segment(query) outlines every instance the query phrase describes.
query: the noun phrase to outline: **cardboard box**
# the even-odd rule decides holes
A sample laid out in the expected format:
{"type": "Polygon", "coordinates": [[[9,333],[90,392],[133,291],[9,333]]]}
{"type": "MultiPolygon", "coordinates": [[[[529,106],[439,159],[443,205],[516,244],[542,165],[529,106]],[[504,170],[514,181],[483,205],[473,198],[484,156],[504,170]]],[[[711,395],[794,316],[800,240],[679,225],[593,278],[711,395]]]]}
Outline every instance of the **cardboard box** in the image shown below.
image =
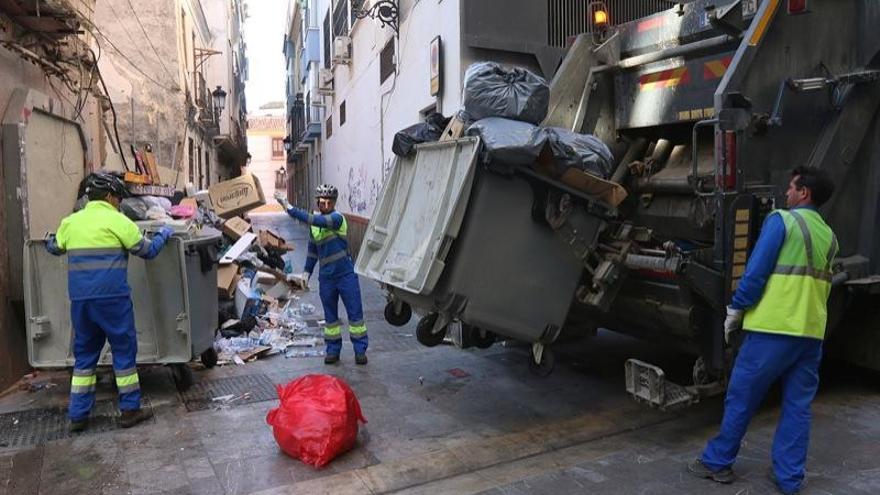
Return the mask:
{"type": "Polygon", "coordinates": [[[222,226],[222,232],[234,240],[240,239],[243,235],[251,230],[251,227],[250,223],[240,217],[236,216],[225,221],[222,226]]]}
{"type": "Polygon", "coordinates": [[[208,190],[209,196],[215,212],[219,216],[223,218],[230,218],[265,204],[265,196],[257,178],[251,174],[246,174],[236,178],[210,186],[208,190]]]}
{"type": "Polygon", "coordinates": [[[191,206],[194,208],[198,209],[198,203],[195,197],[186,197],[182,199],[181,200],[179,204],[183,206],[191,206]]]}
{"type": "Polygon", "coordinates": [[[234,263],[227,265],[222,265],[218,267],[217,276],[218,295],[220,298],[229,299],[233,298],[235,294],[235,289],[239,279],[239,266],[234,263]]]}
{"type": "Polygon", "coordinates": [[[258,241],[261,246],[265,248],[270,247],[288,251],[294,251],[294,246],[285,242],[283,238],[269,230],[260,230],[258,234],[258,241]]]}

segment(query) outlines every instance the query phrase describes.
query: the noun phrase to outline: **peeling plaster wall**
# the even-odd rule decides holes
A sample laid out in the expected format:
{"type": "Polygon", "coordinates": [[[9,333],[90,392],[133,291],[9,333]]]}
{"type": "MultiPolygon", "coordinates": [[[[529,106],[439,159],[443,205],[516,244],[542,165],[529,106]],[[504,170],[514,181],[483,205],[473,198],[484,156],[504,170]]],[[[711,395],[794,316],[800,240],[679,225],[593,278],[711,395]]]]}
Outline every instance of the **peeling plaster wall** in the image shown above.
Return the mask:
{"type": "MultiPolygon", "coordinates": [[[[22,226],[23,206],[0,208],[0,223],[6,235],[0,236],[0,391],[25,374],[28,369],[23,307],[20,257],[24,236],[22,226]]],[[[24,62],[16,55],[0,47],[0,118],[6,115],[13,92],[20,89],[33,89],[47,96],[55,113],[69,119],[74,119],[72,102],[76,99],[60,82],[49,83],[40,69],[31,64],[24,62]]],[[[40,179],[46,189],[67,194],[78,186],[78,180],[72,181],[69,174],[80,174],[95,161],[101,145],[100,121],[96,101],[91,97],[78,120],[83,130],[88,148],[84,153],[84,164],[81,159],[74,163],[59,160],[57,173],[44,174],[40,179]]],[[[5,149],[0,139],[0,191],[7,195],[6,202],[21,205],[14,191],[7,191],[7,183],[17,183],[16,175],[21,173],[18,163],[20,158],[7,161],[6,157],[12,156],[19,157],[19,149],[5,149]]],[[[59,208],[72,208],[73,205],[31,204],[32,213],[41,217],[45,213],[57,213],[59,208]]],[[[59,151],[62,145],[68,149],[73,143],[59,141],[57,150],[43,150],[50,153],[59,151]]]]}

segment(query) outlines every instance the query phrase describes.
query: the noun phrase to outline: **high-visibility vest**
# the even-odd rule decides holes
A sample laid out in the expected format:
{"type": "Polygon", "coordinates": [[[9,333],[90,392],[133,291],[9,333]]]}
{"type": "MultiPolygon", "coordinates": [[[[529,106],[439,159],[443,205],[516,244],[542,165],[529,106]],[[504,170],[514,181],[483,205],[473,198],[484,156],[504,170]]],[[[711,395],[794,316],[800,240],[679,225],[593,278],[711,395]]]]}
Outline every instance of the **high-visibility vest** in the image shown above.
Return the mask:
{"type": "Polygon", "coordinates": [[[770,214],[780,214],[785,226],[785,240],[778,256],[776,265],[766,284],[763,295],[757,305],[746,311],[743,324],[744,329],[752,331],[824,339],[827,320],[827,303],[831,288],[832,264],[838,250],[838,242],[833,232],[817,211],[805,208],[790,211],[776,210],[770,214]]]}
{"type": "Polygon", "coordinates": [[[68,292],[71,300],[81,300],[111,297],[128,296],[131,290],[127,281],[127,266],[129,253],[138,253],[144,248],[145,242],[138,226],[106,201],[90,200],[83,209],[63,219],[56,235],[56,241],[59,248],[68,254],[68,292]]]}
{"type": "Polygon", "coordinates": [[[339,215],[342,219],[339,229],[330,229],[312,225],[310,229],[311,240],[316,246],[318,262],[321,266],[320,271],[321,275],[330,276],[338,275],[343,271],[350,271],[354,267],[350,256],[347,235],[347,219],[342,215],[334,212],[330,215],[339,215]]]}

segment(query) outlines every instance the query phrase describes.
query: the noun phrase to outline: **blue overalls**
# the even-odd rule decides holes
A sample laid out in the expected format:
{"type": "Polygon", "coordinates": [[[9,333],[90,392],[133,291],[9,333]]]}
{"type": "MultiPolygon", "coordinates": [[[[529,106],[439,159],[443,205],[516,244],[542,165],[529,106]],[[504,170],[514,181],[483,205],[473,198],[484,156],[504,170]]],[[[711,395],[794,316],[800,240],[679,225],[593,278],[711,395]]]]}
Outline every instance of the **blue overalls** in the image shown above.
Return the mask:
{"type": "Polygon", "coordinates": [[[71,395],[68,415],[71,421],[81,421],[87,418],[95,403],[96,367],[106,339],[110,343],[116,382],[119,393],[119,409],[123,411],[140,409],[141,396],[136,366],[137,338],[130,288],[127,282],[127,263],[129,253],[148,259],[156,257],[167,241],[167,234],[157,234],[151,239],[144,238],[136,225],[108,202],[93,199],[81,210],[63,219],[56,235],[48,239],[47,250],[53,255],[68,255],[68,291],[71,304],[71,319],[74,330],[74,353],[75,361],[71,386],[71,395]]]}
{"type": "Polygon", "coordinates": [[[364,320],[358,278],[354,271],[354,264],[348,250],[347,231],[347,221],[343,215],[335,211],[325,215],[309,213],[299,208],[293,207],[287,211],[290,216],[310,225],[310,237],[305,269],[310,275],[314,270],[316,263],[320,263],[319,278],[319,293],[324,311],[325,323],[324,335],[327,355],[336,357],[341,353],[342,341],[341,328],[338,315],[338,302],[341,297],[347,313],[349,322],[349,335],[356,355],[364,355],[368,347],[367,329],[364,320]]]}

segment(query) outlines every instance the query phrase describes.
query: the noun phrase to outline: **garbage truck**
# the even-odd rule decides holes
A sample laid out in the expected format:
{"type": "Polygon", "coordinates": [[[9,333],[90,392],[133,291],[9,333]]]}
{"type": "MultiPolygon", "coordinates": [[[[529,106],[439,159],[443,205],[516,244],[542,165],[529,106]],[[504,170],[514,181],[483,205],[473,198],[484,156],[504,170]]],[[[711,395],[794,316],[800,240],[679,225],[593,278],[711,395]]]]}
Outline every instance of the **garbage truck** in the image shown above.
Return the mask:
{"type": "MultiPolygon", "coordinates": [[[[682,386],[666,380],[662,368],[633,359],[626,362],[627,390],[639,399],[663,408],[693,403],[701,396],[723,390],[734,352],[723,340],[724,309],[737,285],[767,213],[784,206],[784,195],[793,167],[805,165],[826,169],[836,182],[836,193],[820,211],[838,236],[840,251],[833,268],[826,351],[861,367],[880,370],[880,153],[880,3],[872,0],[695,0],[613,28],[597,24],[576,39],[551,81],[549,112],[542,124],[598,136],[613,152],[616,167],[609,182],[580,173],[548,174],[542,160],[500,174],[481,158],[479,138],[470,137],[420,145],[414,157],[399,159],[380,197],[357,261],[357,273],[381,282],[388,292],[387,320],[393,324],[406,323],[414,309],[422,315],[417,327],[419,342],[435,346],[456,321],[471,343],[485,348],[498,337],[531,343],[530,367],[542,375],[553,368],[552,345],[563,335],[589,335],[599,327],[680,348],[695,356],[692,385],[682,386]]],[[[591,8],[604,9],[602,2],[591,2],[591,8]]]]}

